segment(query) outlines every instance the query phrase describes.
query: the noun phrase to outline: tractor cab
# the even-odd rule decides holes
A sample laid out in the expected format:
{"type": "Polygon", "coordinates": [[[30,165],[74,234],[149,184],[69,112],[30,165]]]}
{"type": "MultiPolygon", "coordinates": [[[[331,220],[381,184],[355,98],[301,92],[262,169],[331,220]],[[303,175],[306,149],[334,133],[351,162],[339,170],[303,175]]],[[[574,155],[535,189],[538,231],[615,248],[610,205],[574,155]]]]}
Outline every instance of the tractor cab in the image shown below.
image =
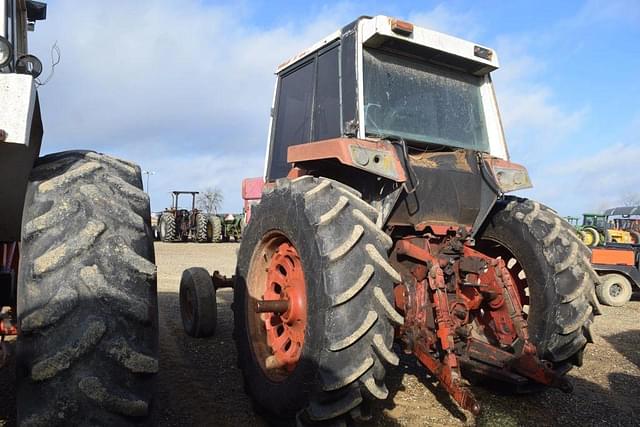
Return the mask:
{"type": "Polygon", "coordinates": [[[599,230],[605,230],[607,227],[607,216],[602,214],[598,214],[585,213],[583,216],[583,227],[594,227],[599,230]]]}
{"type": "Polygon", "coordinates": [[[265,182],[272,182],[279,178],[323,170],[322,175],[351,184],[371,203],[379,206],[390,193],[396,193],[387,204],[384,219],[398,226],[412,226],[427,221],[478,228],[500,193],[531,187],[526,168],[508,161],[508,155],[490,73],[499,67],[497,54],[489,48],[384,16],[360,18],[279,66],[270,126],[270,136],[265,169],[265,182]]]}

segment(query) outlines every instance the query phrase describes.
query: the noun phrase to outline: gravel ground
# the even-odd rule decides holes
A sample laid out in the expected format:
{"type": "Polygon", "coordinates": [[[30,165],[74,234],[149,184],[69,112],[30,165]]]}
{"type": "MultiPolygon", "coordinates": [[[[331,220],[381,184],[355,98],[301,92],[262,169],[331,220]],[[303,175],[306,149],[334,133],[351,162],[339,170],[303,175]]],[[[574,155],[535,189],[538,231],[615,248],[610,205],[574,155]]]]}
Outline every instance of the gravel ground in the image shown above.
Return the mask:
{"type": "MultiPolygon", "coordinates": [[[[615,426],[640,425],[640,302],[637,297],[623,308],[603,307],[604,314],[595,321],[596,342],[588,347],[582,367],[572,370],[569,375],[574,385],[574,393],[567,394],[551,389],[532,395],[509,396],[483,387],[472,388],[484,409],[479,418],[460,410],[452,400],[411,356],[403,357],[399,366],[390,370],[387,381],[391,396],[373,409],[373,426],[420,426],[424,425],[453,426],[526,426],[530,425],[597,426],[615,426]]],[[[249,400],[243,391],[241,375],[235,364],[235,349],[232,339],[231,290],[218,290],[218,328],[215,336],[207,339],[192,339],[182,331],[178,305],[178,289],[181,272],[187,267],[198,266],[230,275],[234,270],[237,244],[174,244],[156,243],[156,254],[159,274],[161,365],[159,396],[159,424],[166,426],[208,425],[235,426],[249,423],[255,426],[263,426],[267,423],[253,412],[249,400]]]]}
{"type": "MultiPolygon", "coordinates": [[[[387,379],[390,397],[373,408],[373,421],[369,424],[379,426],[523,426],[557,425],[570,426],[640,426],[640,301],[637,296],[627,306],[620,308],[603,307],[604,315],[598,317],[595,324],[596,342],[588,347],[583,366],[569,373],[575,388],[571,395],[550,389],[534,395],[507,396],[486,388],[472,387],[484,409],[478,418],[460,410],[452,400],[411,356],[403,356],[399,366],[390,370],[387,379]]],[[[233,273],[237,244],[174,244],[156,243],[160,313],[160,370],[155,406],[156,424],[162,426],[267,426],[266,422],[253,412],[249,400],[243,391],[241,375],[235,364],[236,355],[232,339],[231,290],[218,290],[218,328],[215,337],[204,339],[192,339],[183,332],[179,315],[178,288],[182,270],[192,266],[200,266],[229,275],[233,273]]],[[[0,403],[0,427],[15,425],[14,367],[12,363],[0,372],[0,385],[5,391],[5,397],[0,403]]]]}

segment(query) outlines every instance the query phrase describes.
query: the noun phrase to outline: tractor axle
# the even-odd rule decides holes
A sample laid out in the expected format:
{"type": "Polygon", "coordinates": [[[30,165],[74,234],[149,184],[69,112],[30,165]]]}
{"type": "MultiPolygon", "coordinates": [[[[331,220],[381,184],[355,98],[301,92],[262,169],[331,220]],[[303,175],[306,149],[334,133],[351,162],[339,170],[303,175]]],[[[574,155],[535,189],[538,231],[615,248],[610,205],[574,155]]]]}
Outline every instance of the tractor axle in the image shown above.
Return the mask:
{"type": "Polygon", "coordinates": [[[289,309],[290,305],[288,300],[279,299],[281,300],[268,300],[256,301],[256,305],[255,310],[256,313],[272,313],[279,314],[286,313],[289,309]]]}
{"type": "Polygon", "coordinates": [[[480,405],[462,380],[461,364],[481,374],[516,383],[530,380],[569,392],[572,387],[562,372],[556,372],[551,364],[539,358],[534,344],[530,341],[526,316],[523,311],[519,290],[503,260],[490,257],[472,248],[464,233],[442,239],[414,238],[397,242],[396,252],[400,259],[410,261],[411,280],[406,280],[395,288],[396,306],[406,319],[399,331],[399,338],[404,344],[406,352],[415,354],[423,365],[433,374],[461,407],[475,414],[479,413],[480,405]],[[477,340],[478,336],[484,336],[484,340],[477,340]]]}

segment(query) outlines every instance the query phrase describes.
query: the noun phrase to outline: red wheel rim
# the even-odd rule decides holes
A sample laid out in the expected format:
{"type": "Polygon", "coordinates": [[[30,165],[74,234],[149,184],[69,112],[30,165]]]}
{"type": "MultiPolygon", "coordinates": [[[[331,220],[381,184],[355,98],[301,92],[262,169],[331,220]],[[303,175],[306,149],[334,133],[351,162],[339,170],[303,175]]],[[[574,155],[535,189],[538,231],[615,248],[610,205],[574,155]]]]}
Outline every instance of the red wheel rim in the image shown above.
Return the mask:
{"type": "Polygon", "coordinates": [[[267,276],[267,284],[263,300],[275,300],[288,301],[288,310],[282,313],[269,312],[261,314],[267,333],[267,342],[279,364],[283,365],[290,371],[294,369],[300,357],[304,343],[304,337],[307,313],[305,283],[300,258],[295,247],[288,242],[280,245],[272,257],[267,276]]]}
{"type": "Polygon", "coordinates": [[[283,235],[276,231],[264,237],[253,256],[250,269],[248,286],[249,296],[247,303],[250,336],[255,357],[266,375],[273,381],[282,381],[295,369],[301,357],[304,347],[307,316],[306,284],[301,259],[295,246],[283,235]],[[275,311],[268,308],[259,309],[257,305],[266,303],[273,307],[281,307],[275,311]]]}
{"type": "Polygon", "coordinates": [[[490,257],[503,259],[513,281],[517,287],[520,303],[524,310],[524,317],[527,318],[530,304],[530,296],[529,287],[527,281],[526,274],[523,267],[515,257],[505,246],[498,242],[490,240],[479,242],[478,249],[490,257]]]}

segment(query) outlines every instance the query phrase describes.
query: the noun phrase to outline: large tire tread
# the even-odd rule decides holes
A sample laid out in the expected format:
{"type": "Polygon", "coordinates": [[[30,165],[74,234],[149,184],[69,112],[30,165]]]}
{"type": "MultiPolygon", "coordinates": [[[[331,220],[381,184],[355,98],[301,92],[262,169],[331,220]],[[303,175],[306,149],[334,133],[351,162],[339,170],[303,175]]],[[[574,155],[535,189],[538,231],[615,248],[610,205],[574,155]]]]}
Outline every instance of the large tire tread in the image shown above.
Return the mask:
{"type": "Polygon", "coordinates": [[[592,341],[591,329],[594,316],[600,313],[600,307],[595,292],[595,286],[599,280],[590,263],[590,251],[578,237],[569,223],[558,215],[551,209],[535,201],[512,197],[507,197],[497,213],[499,215],[509,215],[508,220],[520,223],[543,246],[542,253],[546,262],[553,270],[550,275],[552,279],[546,283],[544,291],[548,297],[548,305],[545,309],[547,314],[544,320],[543,330],[536,343],[539,349],[544,349],[542,356],[555,363],[559,363],[567,361],[578,362],[582,357],[575,357],[580,354],[587,343],[592,341]]]}
{"type": "Polygon", "coordinates": [[[198,213],[196,216],[196,242],[202,243],[210,241],[208,234],[208,219],[206,215],[202,213],[198,213]]]}
{"type": "Polygon", "coordinates": [[[163,231],[163,224],[164,226],[164,234],[161,232],[160,237],[163,242],[172,242],[176,240],[176,226],[175,217],[170,213],[163,213],[160,217],[158,222],[160,231],[163,231]]]}
{"type": "Polygon", "coordinates": [[[212,242],[217,243],[222,242],[222,223],[220,218],[216,215],[211,215],[209,218],[211,225],[212,232],[210,238],[212,242]]]}
{"type": "Polygon", "coordinates": [[[20,425],[72,425],[99,423],[126,425],[144,423],[150,411],[154,375],[158,370],[156,278],[149,214],[149,198],[141,189],[140,169],[136,165],[94,152],[66,152],[40,158],[34,169],[27,194],[18,289],[18,318],[21,334],[17,348],[18,380],[18,420],[20,425]]]}
{"type": "MultiPolygon", "coordinates": [[[[329,179],[307,176],[292,180],[279,180],[276,187],[265,194],[261,203],[256,207],[246,232],[249,237],[260,215],[271,215],[263,210],[271,193],[291,192],[290,197],[304,199],[304,214],[312,225],[307,238],[315,239],[321,256],[322,272],[328,307],[321,307],[325,312],[325,330],[313,333],[324,333],[324,348],[317,359],[319,382],[309,396],[308,404],[297,416],[315,422],[344,419],[366,399],[385,399],[388,393],[384,384],[385,364],[398,364],[398,359],[391,348],[393,343],[393,322],[402,324],[403,318],[393,309],[392,300],[393,283],[401,276],[387,261],[387,252],[391,245],[391,239],[376,226],[377,211],[362,199],[357,191],[329,179]]],[[[249,358],[239,357],[240,364],[244,371],[249,358]]],[[[241,331],[235,331],[236,338],[242,335],[241,331]]],[[[253,379],[244,377],[249,382],[253,379]]]]}

